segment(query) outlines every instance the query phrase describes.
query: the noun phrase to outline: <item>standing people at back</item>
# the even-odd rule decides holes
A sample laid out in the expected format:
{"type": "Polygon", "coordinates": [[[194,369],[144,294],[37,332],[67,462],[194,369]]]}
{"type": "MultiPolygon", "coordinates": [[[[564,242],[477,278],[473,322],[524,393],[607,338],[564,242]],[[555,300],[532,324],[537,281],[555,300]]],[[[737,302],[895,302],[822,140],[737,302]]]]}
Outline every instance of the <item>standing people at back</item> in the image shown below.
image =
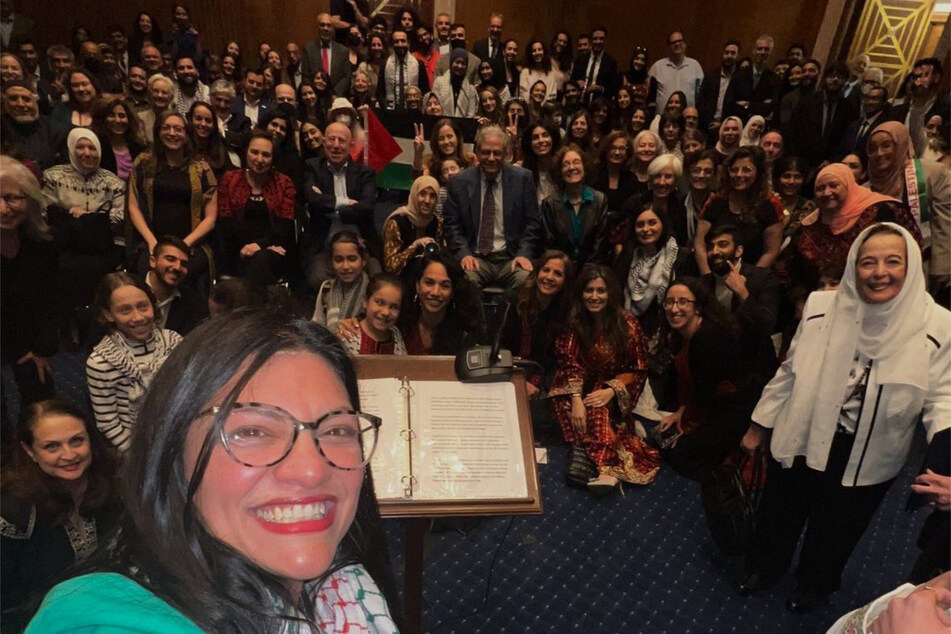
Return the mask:
{"type": "Polygon", "coordinates": [[[346,46],[334,41],[334,25],[330,14],[320,13],[317,17],[319,35],[317,39],[306,44],[303,58],[301,62],[301,73],[303,80],[307,82],[311,81],[318,70],[322,70],[328,74],[334,95],[339,96],[345,96],[349,93],[350,85],[350,70],[349,53],[346,46]]]}
{"type": "Polygon", "coordinates": [[[676,91],[683,91],[687,98],[687,106],[692,107],[696,105],[696,98],[704,77],[702,68],[697,60],[686,56],[686,45],[683,33],[679,31],[674,31],[669,34],[667,40],[669,55],[656,61],[648,73],[655,80],[652,89],[653,94],[648,94],[648,106],[657,111],[657,104],[666,104],[670,95],[676,91]]]}
{"type": "Polygon", "coordinates": [[[605,26],[596,26],[590,33],[591,50],[579,54],[575,61],[570,79],[578,82],[583,91],[583,100],[587,103],[598,97],[613,98],[616,94],[619,81],[617,61],[609,54],[605,52],[605,42],[608,32],[605,26]]]}

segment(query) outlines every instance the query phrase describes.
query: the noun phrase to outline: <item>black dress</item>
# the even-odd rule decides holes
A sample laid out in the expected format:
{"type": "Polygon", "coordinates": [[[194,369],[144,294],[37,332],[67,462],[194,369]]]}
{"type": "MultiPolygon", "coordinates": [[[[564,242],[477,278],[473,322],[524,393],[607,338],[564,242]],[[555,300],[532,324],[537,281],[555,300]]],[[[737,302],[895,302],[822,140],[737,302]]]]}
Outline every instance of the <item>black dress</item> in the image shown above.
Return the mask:
{"type": "Polygon", "coordinates": [[[721,196],[716,196],[710,200],[702,211],[701,218],[715,227],[719,225],[731,224],[737,228],[739,233],[739,241],[743,247],[742,261],[755,266],[765,250],[763,239],[763,233],[766,228],[781,222],[775,208],[770,200],[763,200],[756,205],[751,215],[739,215],[730,211],[728,199],[721,196]]]}

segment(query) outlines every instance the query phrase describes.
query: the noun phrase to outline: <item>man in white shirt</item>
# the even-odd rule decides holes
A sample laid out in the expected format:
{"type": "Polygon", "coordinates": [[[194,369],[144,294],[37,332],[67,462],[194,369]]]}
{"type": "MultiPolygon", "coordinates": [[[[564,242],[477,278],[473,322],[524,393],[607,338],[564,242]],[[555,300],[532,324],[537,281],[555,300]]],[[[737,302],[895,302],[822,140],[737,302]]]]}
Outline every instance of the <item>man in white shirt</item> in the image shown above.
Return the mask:
{"type": "Polygon", "coordinates": [[[452,21],[451,16],[447,13],[443,12],[436,16],[435,27],[436,38],[435,45],[441,55],[448,55],[451,48],[450,37],[452,21]]]}
{"type": "Polygon", "coordinates": [[[687,106],[695,106],[698,92],[704,77],[703,71],[698,61],[685,55],[687,46],[682,32],[673,30],[667,39],[669,53],[667,57],[657,60],[651,67],[648,74],[655,80],[656,92],[653,99],[648,98],[648,105],[653,107],[659,112],[665,108],[669,97],[673,92],[682,91],[687,97],[687,106]]]}

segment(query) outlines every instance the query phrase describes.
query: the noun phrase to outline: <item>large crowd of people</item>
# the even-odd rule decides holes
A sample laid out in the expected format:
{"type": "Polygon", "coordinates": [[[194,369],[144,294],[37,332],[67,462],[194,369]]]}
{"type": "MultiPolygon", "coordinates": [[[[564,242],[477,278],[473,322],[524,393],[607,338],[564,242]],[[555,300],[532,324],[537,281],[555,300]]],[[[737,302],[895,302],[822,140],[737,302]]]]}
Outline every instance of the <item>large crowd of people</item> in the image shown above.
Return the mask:
{"type": "MultiPolygon", "coordinates": [[[[571,469],[589,470],[579,485],[600,497],[627,485],[648,485],[665,467],[701,484],[726,465],[764,494],[737,591],[751,595],[786,571],[806,527],[789,610],[807,612],[838,588],[849,557],[906,460],[919,420],[931,446],[914,492],[933,506],[912,580],[921,584],[948,570],[951,497],[951,105],[939,59],[919,58],[895,95],[866,55],[822,64],[797,43],[778,56],[772,36],[724,43],[720,64],[707,70],[688,54],[687,33],[671,31],[662,55],[628,41],[629,61],[609,55],[607,27],[520,42],[504,36],[504,15],[492,13],[483,39],[443,12],[430,24],[410,7],[372,18],[364,0],[331,1],[331,12],[316,15],[314,40],[209,49],[185,5],[173,4],[170,23],[147,13],[97,34],[77,25],[69,42],[41,42],[29,20],[1,2],[0,231],[3,364],[19,389],[19,413],[3,398],[0,489],[4,622],[34,633],[119,625],[132,609],[152,615],[142,631],[393,631],[400,618],[368,465],[380,420],[359,410],[351,355],[452,355],[499,338],[514,354],[535,362],[527,381],[534,425],[573,446],[571,469]],[[402,112],[414,121],[412,186],[383,192],[366,158],[373,110],[402,112]],[[90,414],[56,398],[54,355],[61,346],[85,349],[90,414]],[[68,567],[76,574],[37,603],[68,567]],[[765,478],[747,468],[756,460],[767,466],[765,478]],[[88,610],[98,600],[115,609],[88,610]]],[[[918,617],[939,622],[951,596],[942,589],[931,603],[915,601],[918,617]]]]}

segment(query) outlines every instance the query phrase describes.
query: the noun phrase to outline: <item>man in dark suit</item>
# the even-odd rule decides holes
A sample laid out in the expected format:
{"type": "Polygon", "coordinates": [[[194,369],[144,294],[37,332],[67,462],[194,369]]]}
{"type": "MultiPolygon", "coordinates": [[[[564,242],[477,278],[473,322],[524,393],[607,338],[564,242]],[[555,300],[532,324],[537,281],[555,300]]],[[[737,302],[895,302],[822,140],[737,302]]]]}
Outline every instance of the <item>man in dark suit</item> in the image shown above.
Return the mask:
{"type": "Polygon", "coordinates": [[[773,46],[773,38],[766,34],[757,39],[752,56],[752,63],[748,68],[736,70],[727,89],[723,105],[724,116],[739,116],[744,122],[754,115],[761,115],[769,122],[775,109],[781,86],[781,80],[777,74],[767,66],[773,46]]]}
{"type": "Polygon", "coordinates": [[[914,79],[909,86],[910,95],[903,104],[894,109],[891,114],[893,120],[903,123],[908,129],[917,156],[921,155],[927,146],[927,137],[924,130],[926,122],[933,116],[941,116],[943,121],[947,121],[951,115],[951,94],[941,91],[940,87],[943,71],[941,61],[936,58],[924,58],[916,61],[913,68],[914,79]]]}
{"type": "Polygon", "coordinates": [[[158,305],[156,321],[160,327],[172,330],[184,336],[208,316],[207,303],[196,290],[187,284],[182,284],[187,275],[192,249],[180,239],[174,236],[164,236],[159,238],[149,257],[149,270],[146,274],[146,282],[155,295],[158,305]]]}
{"type": "Polygon", "coordinates": [[[210,86],[210,101],[216,116],[214,120],[231,158],[232,164],[240,166],[244,163],[243,156],[244,150],[250,138],[252,125],[250,119],[241,112],[235,112],[232,108],[232,103],[236,95],[233,84],[226,80],[216,80],[210,86]]]}
{"type": "Polygon", "coordinates": [[[838,61],[829,65],[823,73],[821,90],[804,95],[795,110],[791,125],[793,133],[787,136],[791,149],[790,154],[800,156],[817,170],[832,158],[841,144],[846,130],[851,122],[857,118],[858,113],[850,109],[848,102],[841,97],[841,88],[849,73],[848,67],[844,62],[838,61]]]}
{"type": "Polygon", "coordinates": [[[306,235],[301,249],[303,266],[309,283],[315,288],[332,275],[331,263],[325,247],[330,237],[339,230],[352,230],[364,238],[371,256],[376,259],[375,270],[379,270],[379,260],[382,256],[382,242],[374,222],[374,207],[376,200],[375,170],[350,159],[352,137],[350,127],[340,123],[331,123],[326,129],[324,136],[324,156],[307,160],[305,165],[304,192],[310,217],[306,235]]]}
{"type": "Polygon", "coordinates": [[[868,89],[862,99],[862,116],[850,123],[845,132],[837,154],[840,159],[851,153],[865,153],[868,136],[875,127],[884,122],[892,120],[890,115],[887,101],[888,97],[888,90],[883,85],[877,84],[868,89]]]}
{"type": "Polygon", "coordinates": [[[475,42],[472,51],[474,55],[484,62],[488,62],[493,66],[495,77],[499,77],[501,73],[504,74],[503,59],[502,28],[503,16],[499,13],[493,13],[490,17],[490,21],[488,29],[488,37],[475,42]]]}
{"type": "Polygon", "coordinates": [[[775,350],[771,338],[776,326],[781,291],[779,280],[771,269],[761,268],[742,262],[743,247],[737,243],[737,227],[730,225],[719,225],[712,228],[706,237],[708,262],[711,272],[702,276],[701,281],[711,293],[736,319],[740,327],[740,340],[750,370],[755,377],[755,384],[761,389],[774,374],[778,364],[775,350]]]}
{"type": "Polygon", "coordinates": [[[724,46],[722,53],[721,66],[715,70],[706,72],[697,97],[697,108],[699,112],[701,129],[712,138],[716,138],[719,126],[724,117],[723,109],[727,90],[735,72],[740,48],[739,42],[735,40],[729,40],[724,46]]]}
{"type": "Polygon", "coordinates": [[[4,51],[14,47],[18,41],[22,38],[32,37],[34,24],[33,20],[21,14],[15,13],[12,0],[3,0],[0,4],[0,46],[4,51]]]}
{"type": "Polygon", "coordinates": [[[234,113],[247,117],[251,122],[252,127],[256,126],[258,121],[275,105],[263,97],[263,75],[260,69],[248,68],[245,72],[243,84],[243,94],[232,98],[231,108],[234,113]]]}
{"type": "Polygon", "coordinates": [[[334,26],[330,14],[320,13],[317,18],[319,36],[317,40],[307,43],[305,47],[303,59],[301,63],[301,74],[304,81],[311,82],[317,70],[325,70],[330,77],[330,83],[336,96],[348,96],[350,88],[350,79],[349,52],[346,46],[334,41],[334,26]]]}
{"type": "Polygon", "coordinates": [[[66,146],[68,130],[66,126],[51,118],[40,113],[37,97],[24,80],[12,80],[4,83],[3,89],[2,114],[0,120],[4,144],[16,149],[19,153],[35,162],[41,171],[67,161],[68,156],[66,146]]]}
{"type": "Polygon", "coordinates": [[[590,32],[591,49],[577,56],[570,79],[583,87],[583,102],[588,103],[596,97],[604,97],[611,99],[616,95],[619,77],[617,61],[604,50],[607,33],[607,28],[603,26],[597,26],[590,32]]]}
{"type": "Polygon", "coordinates": [[[479,129],[475,143],[479,164],[456,175],[449,182],[444,211],[445,230],[449,247],[471,280],[481,288],[497,283],[514,290],[521,288],[530,271],[541,240],[541,228],[534,182],[531,171],[505,163],[504,158],[511,141],[507,133],[495,124],[479,129]]]}

